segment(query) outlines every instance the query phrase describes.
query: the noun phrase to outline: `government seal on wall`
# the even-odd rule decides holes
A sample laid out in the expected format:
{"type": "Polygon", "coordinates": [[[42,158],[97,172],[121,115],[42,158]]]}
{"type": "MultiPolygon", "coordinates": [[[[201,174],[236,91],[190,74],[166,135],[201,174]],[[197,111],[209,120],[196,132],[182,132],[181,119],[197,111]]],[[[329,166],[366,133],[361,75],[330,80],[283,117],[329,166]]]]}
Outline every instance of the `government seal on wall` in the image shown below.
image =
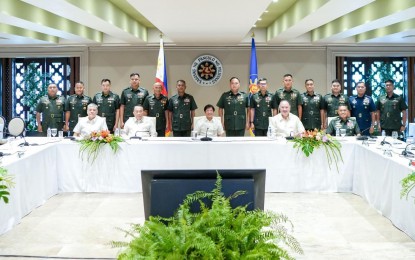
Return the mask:
{"type": "Polygon", "coordinates": [[[191,73],[192,77],[197,84],[203,86],[212,86],[216,84],[221,78],[223,74],[223,68],[222,64],[219,59],[212,55],[202,55],[196,58],[192,64],[191,69],[191,73]]]}

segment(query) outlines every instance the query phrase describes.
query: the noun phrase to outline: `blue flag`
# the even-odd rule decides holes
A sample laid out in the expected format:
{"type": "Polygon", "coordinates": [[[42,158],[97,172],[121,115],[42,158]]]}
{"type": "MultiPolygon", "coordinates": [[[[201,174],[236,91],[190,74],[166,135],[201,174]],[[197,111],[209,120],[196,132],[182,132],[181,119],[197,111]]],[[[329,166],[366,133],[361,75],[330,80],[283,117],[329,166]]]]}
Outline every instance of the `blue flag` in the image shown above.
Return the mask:
{"type": "MultiPolygon", "coordinates": [[[[254,37],[252,37],[251,48],[250,68],[249,90],[249,100],[250,100],[252,95],[258,92],[258,90],[259,90],[257,85],[258,81],[258,74],[257,63],[256,50],[254,37]]],[[[251,136],[255,136],[255,134],[254,130],[250,129],[249,131],[251,136]]]]}
{"type": "Polygon", "coordinates": [[[251,96],[253,94],[254,94],[258,92],[258,85],[257,87],[258,80],[258,76],[257,61],[256,52],[255,41],[253,37],[252,36],[251,49],[250,69],[250,70],[249,91],[251,96]]]}

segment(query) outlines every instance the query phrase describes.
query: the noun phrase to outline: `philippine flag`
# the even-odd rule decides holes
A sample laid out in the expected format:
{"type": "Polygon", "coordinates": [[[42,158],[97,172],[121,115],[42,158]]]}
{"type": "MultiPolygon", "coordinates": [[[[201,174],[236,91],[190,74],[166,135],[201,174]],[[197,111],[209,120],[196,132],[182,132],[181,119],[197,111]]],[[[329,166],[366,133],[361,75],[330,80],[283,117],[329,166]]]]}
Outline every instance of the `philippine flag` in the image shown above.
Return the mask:
{"type": "Polygon", "coordinates": [[[167,77],[165,60],[163,43],[163,39],[160,39],[160,46],[158,58],[156,76],[156,82],[158,82],[162,84],[162,94],[167,97],[168,96],[168,92],[167,77]]]}

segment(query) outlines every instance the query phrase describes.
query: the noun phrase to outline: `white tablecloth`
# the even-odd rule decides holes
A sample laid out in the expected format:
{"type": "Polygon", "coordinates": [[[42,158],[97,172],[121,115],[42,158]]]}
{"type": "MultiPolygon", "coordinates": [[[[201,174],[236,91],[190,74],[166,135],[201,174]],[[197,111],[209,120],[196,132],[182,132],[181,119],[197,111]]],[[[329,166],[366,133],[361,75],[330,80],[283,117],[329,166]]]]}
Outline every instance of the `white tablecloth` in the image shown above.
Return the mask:
{"type": "Polygon", "coordinates": [[[69,158],[61,161],[58,170],[59,192],[141,192],[141,170],[198,169],[266,169],[266,192],[282,192],[351,191],[353,174],[353,143],[344,143],[342,150],[344,162],[339,164],[339,174],[335,168],[335,164],[330,171],[327,163],[324,150],[317,150],[309,159],[292,147],[294,143],[282,141],[257,140],[253,141],[237,139],[230,141],[222,138],[223,141],[207,142],[185,140],[181,141],[162,141],[158,140],[138,141],[129,144],[121,143],[121,150],[114,156],[108,147],[102,154],[101,153],[93,165],[85,162],[78,156],[79,146],[73,143],[60,144],[56,147],[58,158],[69,158]]]}
{"type": "Polygon", "coordinates": [[[329,170],[324,149],[317,150],[308,158],[293,148],[291,142],[270,140],[258,138],[217,138],[212,142],[191,141],[190,139],[170,138],[151,139],[146,141],[130,141],[121,144],[121,149],[115,156],[107,146],[93,165],[79,157],[79,144],[68,140],[49,145],[30,147],[23,159],[15,159],[5,164],[11,174],[15,176],[16,187],[11,190],[10,203],[6,205],[0,203],[0,234],[8,230],[33,209],[58,192],[141,192],[141,170],[190,169],[266,169],[266,192],[352,192],[361,196],[382,214],[387,217],[399,228],[415,239],[415,222],[412,217],[415,213],[415,206],[413,201],[400,200],[400,180],[413,170],[407,165],[408,160],[400,158],[396,153],[392,158],[383,156],[381,151],[375,148],[373,143],[369,147],[363,146],[352,138],[347,138],[342,147],[343,163],[339,163],[339,173],[333,164],[329,170]]]}
{"type": "MultiPolygon", "coordinates": [[[[0,235],[19,223],[21,219],[35,208],[43,204],[48,199],[58,193],[58,186],[56,157],[55,146],[51,145],[31,147],[26,152],[22,158],[18,157],[17,153],[13,153],[12,155],[4,156],[2,164],[14,178],[15,187],[10,190],[9,202],[7,205],[0,200],[0,235]]],[[[2,151],[3,152],[11,152],[9,151],[2,151]]]]}

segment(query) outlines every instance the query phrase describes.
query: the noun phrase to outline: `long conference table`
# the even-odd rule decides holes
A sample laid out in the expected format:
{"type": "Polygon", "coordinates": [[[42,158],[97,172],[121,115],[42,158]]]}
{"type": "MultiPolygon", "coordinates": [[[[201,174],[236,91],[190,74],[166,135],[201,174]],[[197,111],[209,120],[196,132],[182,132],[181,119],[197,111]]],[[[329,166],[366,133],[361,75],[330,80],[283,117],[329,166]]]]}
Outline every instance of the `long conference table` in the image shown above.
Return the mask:
{"type": "Polygon", "coordinates": [[[108,146],[104,148],[92,165],[79,155],[79,143],[67,139],[27,138],[28,143],[39,145],[26,147],[24,155],[19,157],[13,146],[0,145],[0,152],[13,154],[3,157],[2,164],[14,178],[15,187],[11,189],[10,202],[6,204],[0,201],[0,234],[5,233],[19,223],[24,216],[43,204],[51,197],[59,193],[77,192],[129,193],[142,191],[141,170],[238,169],[266,169],[265,192],[345,192],[357,194],[363,198],[381,214],[391,220],[394,225],[415,240],[415,206],[413,198],[400,200],[401,180],[415,169],[408,164],[409,160],[399,155],[404,144],[397,148],[391,157],[384,156],[378,144],[372,143],[367,147],[354,138],[341,139],[343,162],[339,163],[337,172],[335,165],[328,166],[324,149],[318,149],[309,157],[305,157],[302,153],[293,148],[293,143],[284,139],[272,140],[264,138],[229,138],[221,137],[208,142],[186,138],[150,138],[146,140],[129,140],[120,144],[121,149],[114,155],[108,146]]]}

